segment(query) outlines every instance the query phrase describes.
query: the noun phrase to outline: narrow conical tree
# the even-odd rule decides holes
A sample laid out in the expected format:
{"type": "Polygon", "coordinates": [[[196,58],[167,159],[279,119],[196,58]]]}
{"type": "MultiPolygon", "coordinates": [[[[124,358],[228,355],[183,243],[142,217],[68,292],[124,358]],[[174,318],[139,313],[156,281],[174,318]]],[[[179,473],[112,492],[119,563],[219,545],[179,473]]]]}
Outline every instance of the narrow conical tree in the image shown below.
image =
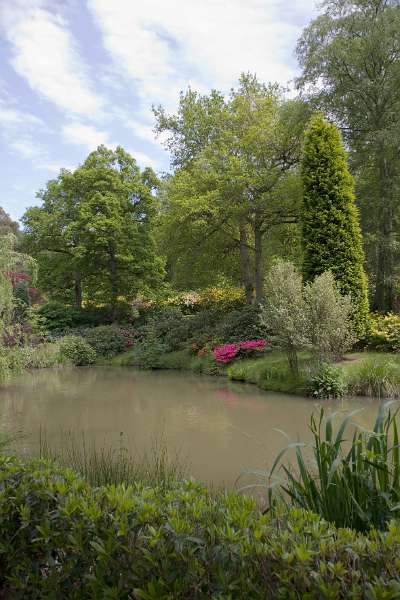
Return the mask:
{"type": "Polygon", "coordinates": [[[303,202],[301,212],[301,219],[303,250],[303,274],[306,281],[310,281],[325,271],[331,270],[342,293],[351,295],[354,310],[353,320],[356,332],[360,338],[365,333],[369,309],[366,277],[363,266],[364,256],[358,210],[355,203],[354,182],[347,165],[347,154],[339,131],[335,125],[325,120],[322,114],[318,113],[312,117],[306,132],[301,168],[303,185],[303,202]]]}

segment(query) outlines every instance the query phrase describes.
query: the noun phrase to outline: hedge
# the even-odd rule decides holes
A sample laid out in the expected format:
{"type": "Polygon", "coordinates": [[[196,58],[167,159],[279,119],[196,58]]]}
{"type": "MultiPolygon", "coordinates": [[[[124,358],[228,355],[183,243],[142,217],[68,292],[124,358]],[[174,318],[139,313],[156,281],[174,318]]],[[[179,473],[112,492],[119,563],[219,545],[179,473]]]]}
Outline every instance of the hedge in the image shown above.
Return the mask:
{"type": "Polygon", "coordinates": [[[43,462],[26,462],[10,457],[0,457],[0,597],[16,599],[117,599],[170,600],[210,598],[217,600],[240,599],[283,599],[400,598],[400,524],[392,521],[387,532],[372,531],[367,537],[348,530],[337,530],[311,513],[296,509],[278,518],[261,514],[252,500],[235,493],[211,494],[199,484],[191,481],[177,483],[170,488],[148,488],[138,483],[128,486],[112,486],[93,488],[71,471],[43,462]]]}

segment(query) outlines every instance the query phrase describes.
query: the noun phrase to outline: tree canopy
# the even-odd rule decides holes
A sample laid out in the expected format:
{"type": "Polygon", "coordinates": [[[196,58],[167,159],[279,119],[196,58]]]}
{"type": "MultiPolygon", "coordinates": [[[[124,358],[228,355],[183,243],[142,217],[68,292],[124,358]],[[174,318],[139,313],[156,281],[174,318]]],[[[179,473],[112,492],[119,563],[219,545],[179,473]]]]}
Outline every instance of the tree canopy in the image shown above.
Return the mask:
{"type": "Polygon", "coordinates": [[[357,177],[364,232],[366,233],[371,279],[374,285],[374,307],[381,310],[389,310],[393,308],[396,266],[399,257],[398,230],[400,201],[399,186],[400,163],[398,154],[400,115],[400,8],[398,0],[328,0],[323,3],[324,12],[304,30],[297,47],[297,53],[302,71],[298,83],[307,99],[334,117],[343,131],[352,152],[352,164],[357,177]]]}
{"type": "Polygon", "coordinates": [[[40,281],[45,290],[55,297],[73,294],[77,306],[81,306],[83,299],[111,304],[115,308],[119,297],[131,297],[140,291],[150,292],[162,286],[164,274],[163,261],[157,256],[152,233],[152,225],[154,214],[154,200],[148,171],[141,173],[134,159],[119,146],[114,152],[101,145],[97,150],[91,153],[82,165],[73,172],[63,170],[57,179],[50,181],[38,196],[43,202],[41,206],[28,209],[23,218],[26,247],[38,258],[40,281]]]}
{"type": "Polygon", "coordinates": [[[205,247],[208,255],[210,250],[209,240],[214,238],[214,249],[219,257],[235,253],[240,267],[240,279],[246,290],[248,302],[252,302],[254,289],[256,303],[262,300],[264,269],[263,249],[265,236],[272,226],[291,222],[296,218],[298,194],[293,192],[299,182],[296,168],[299,160],[302,135],[307,109],[301,101],[285,100],[282,92],[276,85],[263,85],[253,75],[241,75],[238,86],[227,98],[215,90],[204,96],[192,90],[181,96],[177,115],[168,115],[161,107],[155,110],[158,132],[167,133],[166,146],[171,152],[175,173],[166,183],[165,226],[166,235],[179,237],[180,252],[184,251],[185,240],[194,247],[205,247]]]}

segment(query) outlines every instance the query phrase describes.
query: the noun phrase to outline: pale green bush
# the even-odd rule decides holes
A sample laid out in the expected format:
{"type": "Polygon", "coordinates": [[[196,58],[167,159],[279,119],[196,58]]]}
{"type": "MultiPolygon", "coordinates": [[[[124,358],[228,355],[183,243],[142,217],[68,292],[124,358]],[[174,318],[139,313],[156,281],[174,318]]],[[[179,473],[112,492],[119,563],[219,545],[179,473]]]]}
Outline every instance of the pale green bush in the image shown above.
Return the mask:
{"type": "Polygon", "coordinates": [[[351,321],[352,305],[350,296],[341,295],[332,273],[328,271],[315,278],[313,282],[306,285],[304,292],[305,302],[308,345],[312,352],[316,361],[321,362],[331,359],[337,359],[350,349],[356,340],[351,321]]]}
{"type": "Polygon", "coordinates": [[[303,285],[301,276],[292,263],[281,260],[271,267],[266,279],[265,292],[266,299],[261,314],[261,323],[273,331],[273,338],[280,347],[286,352],[290,369],[293,373],[298,374],[298,363],[297,352],[308,344],[307,336],[306,307],[303,291],[303,285]]]}

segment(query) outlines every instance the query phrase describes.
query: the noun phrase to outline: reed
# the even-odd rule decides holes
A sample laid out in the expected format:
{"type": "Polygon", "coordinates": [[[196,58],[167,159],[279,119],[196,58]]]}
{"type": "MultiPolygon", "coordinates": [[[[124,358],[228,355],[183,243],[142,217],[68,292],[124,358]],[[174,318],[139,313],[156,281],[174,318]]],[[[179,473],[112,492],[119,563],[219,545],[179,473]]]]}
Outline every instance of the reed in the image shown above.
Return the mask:
{"type": "Polygon", "coordinates": [[[318,415],[313,414],[309,425],[313,436],[312,450],[314,461],[307,460],[305,453],[306,444],[299,443],[291,444],[279,453],[268,475],[268,489],[270,508],[274,507],[278,500],[312,511],[339,527],[349,527],[363,532],[371,528],[385,529],[389,520],[400,516],[400,459],[399,438],[397,420],[398,410],[391,411],[392,401],[380,406],[373,429],[369,431],[351,422],[356,411],[347,415],[335,430],[334,423],[337,412],[325,417],[325,412],[322,408],[318,415]],[[283,465],[282,460],[289,447],[295,448],[296,460],[294,467],[283,465]],[[278,483],[275,473],[280,466],[285,474],[285,481],[278,483]],[[345,434],[351,425],[356,428],[351,438],[346,440],[345,434]]]}
{"type": "Polygon", "coordinates": [[[187,475],[187,465],[179,452],[173,453],[169,450],[165,436],[153,440],[150,450],[136,453],[131,453],[124,444],[123,434],[121,434],[117,447],[104,443],[100,445],[87,439],[84,433],[79,436],[71,432],[63,432],[57,447],[50,445],[45,435],[41,431],[39,447],[40,458],[52,460],[59,465],[71,468],[87,480],[91,485],[98,486],[110,484],[130,484],[136,482],[151,486],[168,486],[174,482],[185,479],[187,475]]]}

